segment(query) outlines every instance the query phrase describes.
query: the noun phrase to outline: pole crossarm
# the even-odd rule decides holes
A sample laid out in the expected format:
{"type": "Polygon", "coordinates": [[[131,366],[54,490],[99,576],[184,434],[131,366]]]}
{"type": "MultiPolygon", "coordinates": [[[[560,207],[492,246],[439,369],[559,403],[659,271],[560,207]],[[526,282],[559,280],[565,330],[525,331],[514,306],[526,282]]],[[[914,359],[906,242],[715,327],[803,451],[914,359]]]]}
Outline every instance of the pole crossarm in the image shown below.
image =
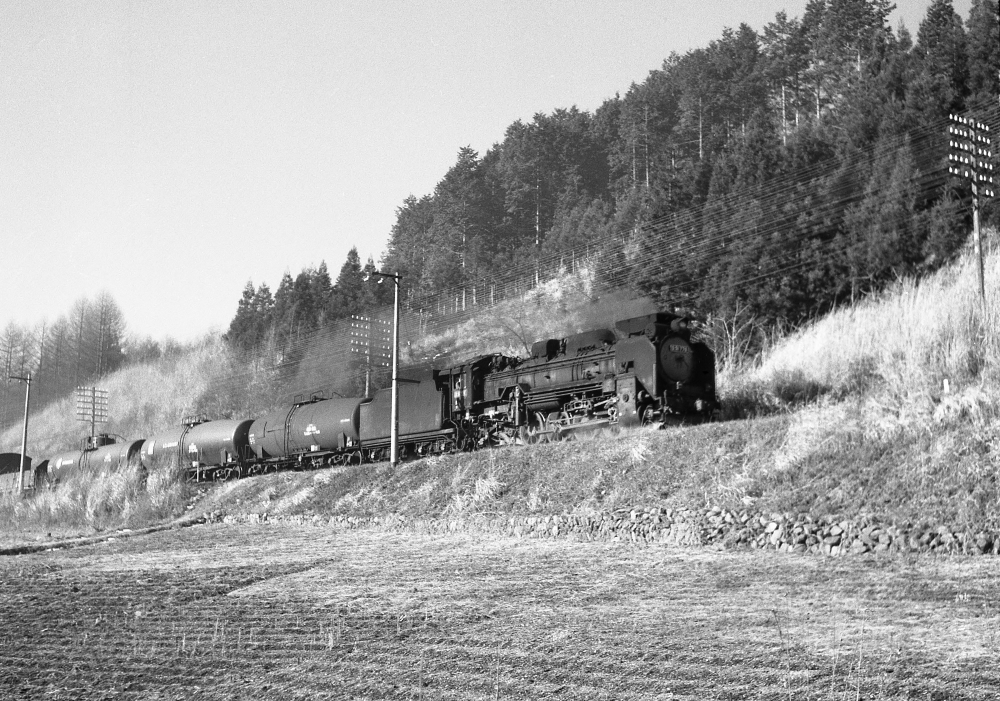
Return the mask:
{"type": "Polygon", "coordinates": [[[97,423],[106,423],[108,419],[108,390],[94,387],[76,387],[77,407],[77,417],[79,421],[91,424],[91,436],[94,437],[97,423]]]}
{"type": "Polygon", "coordinates": [[[949,174],[970,180],[972,189],[973,223],[973,235],[981,300],[986,303],[983,247],[980,226],[980,197],[991,198],[995,196],[993,174],[994,168],[989,125],[968,117],[954,114],[949,114],[949,174]]]}
{"type": "Polygon", "coordinates": [[[994,182],[994,168],[989,125],[967,117],[951,114],[949,118],[949,173],[967,179],[980,188],[979,196],[995,197],[994,182]]]}
{"type": "Polygon", "coordinates": [[[377,368],[389,368],[391,364],[391,321],[360,315],[350,315],[350,351],[364,360],[365,384],[364,396],[370,396],[372,371],[377,368]]]}

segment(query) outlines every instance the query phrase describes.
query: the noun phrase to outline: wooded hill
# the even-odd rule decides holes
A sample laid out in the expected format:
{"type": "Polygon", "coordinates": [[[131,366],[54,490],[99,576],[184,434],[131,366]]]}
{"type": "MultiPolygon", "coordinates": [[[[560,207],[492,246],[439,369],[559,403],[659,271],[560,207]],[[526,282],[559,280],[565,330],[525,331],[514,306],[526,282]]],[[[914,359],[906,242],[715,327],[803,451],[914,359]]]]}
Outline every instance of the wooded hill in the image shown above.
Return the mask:
{"type": "MultiPolygon", "coordinates": [[[[609,286],[626,285],[660,303],[702,313],[795,324],[906,275],[930,272],[952,258],[967,239],[971,224],[970,185],[947,174],[947,115],[958,112],[996,124],[1000,54],[996,0],[975,0],[964,23],[948,0],[934,0],[914,37],[906,29],[887,26],[892,5],[884,0],[810,0],[802,17],[777,16],[759,32],[743,24],[700,49],[673,55],[626,94],[607,99],[593,114],[571,107],[510,124],[500,142],[481,155],[466,146],[432,193],[403,201],[379,268],[404,274],[410,307],[434,306],[432,299],[489,280],[504,280],[554,258],[598,253],[609,286]]],[[[325,266],[285,277],[273,298],[268,287],[248,285],[226,338],[240,348],[255,348],[267,337],[281,347],[328,323],[385,300],[377,287],[361,283],[362,266],[354,250],[332,286],[325,266]]],[[[985,204],[984,221],[997,221],[996,203],[985,204]]]]}
{"type": "MultiPolygon", "coordinates": [[[[810,0],[801,18],[780,13],[759,32],[743,24],[702,48],[671,56],[625,94],[609,98],[593,114],[571,107],[510,124],[501,140],[482,156],[466,146],[432,193],[402,202],[379,268],[404,274],[404,295],[411,311],[457,302],[464,290],[498,286],[585,256],[596,285],[646,295],[662,307],[680,307],[707,316],[794,325],[905,276],[933,271],[954,257],[968,239],[972,219],[968,181],[947,176],[947,115],[960,112],[997,126],[1000,60],[997,0],[974,0],[968,19],[959,18],[949,0],[933,0],[914,38],[906,29],[887,26],[891,5],[884,0],[810,0]]],[[[248,282],[225,337],[231,347],[286,362],[331,334],[336,322],[391,301],[391,286],[363,280],[376,262],[362,263],[355,249],[332,280],[325,264],[283,277],[276,291],[248,282]]],[[[33,372],[38,406],[130,361],[176,352],[148,340],[128,340],[123,317],[112,299],[81,300],[64,318],[27,329],[11,323],[0,335],[0,359],[8,375],[33,372]]],[[[24,388],[11,384],[0,387],[0,425],[19,421],[24,388]]],[[[1000,217],[995,199],[984,203],[983,223],[995,225],[1000,217]]]]}

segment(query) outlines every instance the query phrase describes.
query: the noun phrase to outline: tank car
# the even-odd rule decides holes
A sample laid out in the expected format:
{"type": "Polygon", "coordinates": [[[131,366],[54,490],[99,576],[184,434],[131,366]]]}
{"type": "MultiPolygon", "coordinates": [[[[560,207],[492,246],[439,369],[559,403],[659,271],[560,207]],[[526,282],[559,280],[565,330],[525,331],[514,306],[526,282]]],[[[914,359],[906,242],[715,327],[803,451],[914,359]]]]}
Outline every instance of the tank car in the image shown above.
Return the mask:
{"type": "Polygon", "coordinates": [[[311,467],[362,462],[359,428],[361,398],[331,398],[297,402],[259,418],[250,425],[248,439],[255,459],[250,473],[266,472],[286,467],[311,467]]]}
{"type": "Polygon", "coordinates": [[[184,456],[187,461],[189,476],[198,481],[225,479],[240,476],[246,459],[250,454],[248,435],[252,420],[216,420],[199,423],[192,426],[185,436],[183,443],[184,456]]]}
{"type": "Polygon", "coordinates": [[[139,455],[144,440],[120,441],[106,433],[85,438],[82,450],[64,452],[49,458],[46,479],[49,483],[58,483],[77,470],[86,469],[105,469],[111,471],[122,468],[139,455]]]}
{"type": "Polygon", "coordinates": [[[145,440],[140,451],[140,458],[143,466],[148,470],[161,466],[169,464],[179,465],[183,463],[183,440],[190,426],[185,425],[180,428],[159,433],[145,440]]]}
{"type": "Polygon", "coordinates": [[[251,454],[248,435],[252,420],[220,420],[208,421],[202,416],[184,418],[181,428],[159,434],[144,441],[141,451],[142,464],[148,469],[168,461],[184,466],[188,481],[208,481],[221,480],[242,476],[251,454]]]}

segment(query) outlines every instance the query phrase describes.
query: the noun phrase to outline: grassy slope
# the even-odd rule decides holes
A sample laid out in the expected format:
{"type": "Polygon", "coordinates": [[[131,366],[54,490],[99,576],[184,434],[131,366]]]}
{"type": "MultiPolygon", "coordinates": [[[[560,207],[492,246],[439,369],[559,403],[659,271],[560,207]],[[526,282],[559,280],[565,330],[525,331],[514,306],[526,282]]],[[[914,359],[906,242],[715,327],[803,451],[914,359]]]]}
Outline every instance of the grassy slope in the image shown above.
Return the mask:
{"type": "Polygon", "coordinates": [[[988,306],[984,309],[977,295],[974,271],[967,260],[921,282],[903,282],[882,295],[833,314],[776,345],[757,365],[724,372],[719,383],[731,412],[755,418],[661,431],[629,431],[615,437],[601,436],[566,444],[506,449],[418,461],[393,472],[384,466],[357,468],[336,474],[274,476],[256,483],[226,486],[218,503],[227,511],[369,515],[396,511],[414,517],[446,517],[466,514],[590,513],[634,506],[696,507],[710,505],[763,512],[808,513],[816,517],[875,520],[914,526],[941,524],[972,531],[1000,529],[1000,491],[997,487],[1000,441],[1000,342],[997,331],[1000,256],[993,255],[987,263],[988,306]]]}
{"type": "MultiPolygon", "coordinates": [[[[989,305],[984,309],[977,298],[974,273],[967,261],[919,283],[903,282],[879,297],[839,311],[777,344],[757,365],[723,371],[719,384],[730,414],[756,417],[711,425],[598,436],[564,444],[505,449],[422,460],[393,471],[383,465],[313,473],[270,476],[215,487],[202,507],[238,513],[369,515],[396,512],[419,518],[476,514],[589,513],[636,506],[698,507],[706,505],[846,518],[871,518],[899,524],[945,524],[960,530],[1000,529],[1000,491],[997,487],[1000,398],[997,287],[1000,280],[1000,256],[988,261],[989,305]]],[[[132,400],[126,412],[136,429],[156,423],[159,411],[175,422],[180,406],[198,393],[197,381],[180,388],[178,375],[206,377],[225,366],[217,346],[207,345],[186,360],[185,372],[134,368],[119,386],[173,394],[132,400]]],[[[105,499],[84,508],[66,506],[13,517],[12,506],[0,509],[8,522],[51,523],[64,513],[81,526],[129,523],[180,509],[186,497],[173,481],[163,479],[161,495],[114,501],[124,488],[92,488],[105,499]],[[141,500],[158,506],[138,509],[129,505],[141,500]]],[[[591,318],[586,310],[570,312],[567,301],[553,296],[496,316],[509,337],[530,334],[554,310],[570,325],[591,318]]],[[[490,320],[480,320],[452,338],[430,339],[425,346],[464,351],[469,337],[497,340],[505,331],[486,332],[490,320]]]]}

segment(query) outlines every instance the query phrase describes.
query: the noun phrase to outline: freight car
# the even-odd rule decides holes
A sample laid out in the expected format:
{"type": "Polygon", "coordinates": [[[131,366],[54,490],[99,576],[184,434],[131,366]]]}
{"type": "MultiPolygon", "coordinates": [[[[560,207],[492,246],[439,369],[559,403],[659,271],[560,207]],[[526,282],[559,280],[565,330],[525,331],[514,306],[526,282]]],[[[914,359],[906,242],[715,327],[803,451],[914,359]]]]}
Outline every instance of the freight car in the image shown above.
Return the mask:
{"type": "MultiPolygon", "coordinates": [[[[11,493],[17,493],[21,490],[22,464],[20,453],[0,453],[0,494],[11,493]]],[[[32,458],[25,456],[24,465],[23,487],[25,491],[34,489],[38,482],[40,465],[32,469],[32,458]]]]}

